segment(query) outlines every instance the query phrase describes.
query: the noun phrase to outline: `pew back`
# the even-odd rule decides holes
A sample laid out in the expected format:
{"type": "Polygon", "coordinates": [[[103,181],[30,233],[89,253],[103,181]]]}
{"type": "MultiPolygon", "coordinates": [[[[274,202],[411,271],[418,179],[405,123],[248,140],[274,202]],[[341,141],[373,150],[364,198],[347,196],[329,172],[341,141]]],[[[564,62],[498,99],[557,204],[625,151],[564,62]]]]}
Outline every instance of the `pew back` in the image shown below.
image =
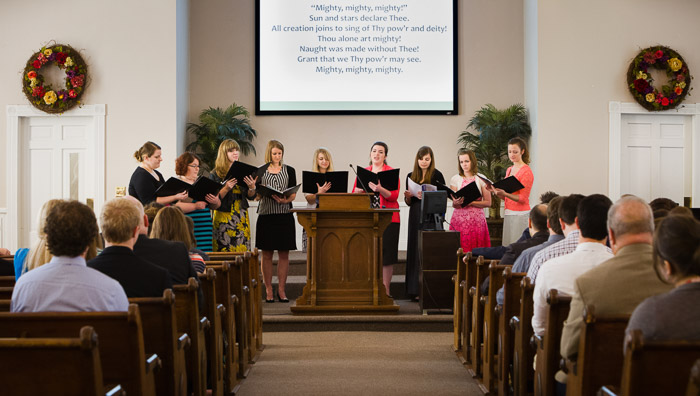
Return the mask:
{"type": "Polygon", "coordinates": [[[524,396],[528,394],[531,385],[533,381],[534,373],[532,366],[534,355],[534,350],[530,346],[530,340],[533,334],[531,319],[533,315],[533,298],[534,286],[528,277],[524,277],[521,282],[520,297],[520,309],[519,314],[511,319],[511,326],[515,331],[514,342],[513,364],[514,380],[514,396],[524,396]]]}
{"type": "Polygon", "coordinates": [[[488,275],[488,266],[491,262],[483,260],[477,261],[475,283],[469,290],[472,301],[471,334],[470,338],[471,358],[471,364],[469,370],[473,377],[481,377],[483,374],[483,363],[482,359],[483,351],[483,335],[484,307],[481,301],[482,294],[480,286],[488,275]]]}
{"type": "Polygon", "coordinates": [[[179,332],[188,334],[191,342],[190,347],[186,354],[186,362],[188,382],[188,392],[192,392],[196,396],[206,396],[206,377],[207,359],[205,337],[205,332],[210,324],[208,318],[200,316],[197,292],[199,285],[196,279],[191,277],[186,285],[173,285],[173,291],[175,294],[175,302],[177,326],[179,332]]]}
{"type": "Polygon", "coordinates": [[[465,263],[464,285],[461,286],[463,297],[463,304],[462,321],[463,327],[461,332],[463,345],[462,350],[463,358],[464,362],[468,367],[472,367],[472,350],[471,346],[472,326],[473,298],[469,291],[476,285],[476,275],[478,263],[482,263],[484,260],[483,256],[475,257],[469,253],[470,257],[465,263]]]}
{"type": "Polygon", "coordinates": [[[456,266],[456,273],[453,277],[454,295],[453,318],[453,349],[464,363],[462,350],[463,346],[462,330],[463,328],[462,319],[463,309],[463,294],[460,290],[464,285],[466,265],[462,260],[471,258],[471,252],[465,254],[462,248],[457,249],[456,258],[457,259],[456,266]]]}
{"type": "Polygon", "coordinates": [[[499,339],[498,344],[498,395],[507,395],[511,393],[512,381],[512,367],[514,347],[514,332],[510,325],[510,321],[512,317],[517,315],[520,309],[520,283],[527,273],[513,273],[510,266],[503,271],[503,280],[504,298],[503,305],[498,307],[499,311],[498,321],[499,325],[498,335],[499,339]]]}
{"type": "Polygon", "coordinates": [[[484,314],[483,369],[483,378],[482,385],[485,393],[492,393],[496,390],[497,374],[498,328],[498,322],[496,314],[497,301],[496,300],[496,295],[498,291],[503,285],[504,280],[503,275],[506,268],[511,268],[512,266],[499,265],[497,260],[493,260],[489,265],[489,285],[488,294],[482,297],[484,306],[484,314]]]}
{"type": "Polygon", "coordinates": [[[562,293],[555,289],[548,290],[547,301],[548,305],[545,326],[545,334],[542,336],[534,335],[534,339],[536,346],[535,395],[542,396],[546,395],[553,396],[555,393],[555,381],[554,377],[560,366],[561,355],[560,352],[560,343],[564,322],[568,317],[571,299],[571,297],[562,293]]]}
{"type": "Polygon", "coordinates": [[[224,349],[222,316],[225,309],[223,305],[218,303],[216,299],[216,286],[215,281],[216,275],[213,268],[206,268],[205,273],[199,274],[200,286],[203,290],[203,294],[206,302],[206,312],[204,313],[210,322],[205,337],[207,349],[207,357],[210,388],[213,396],[222,396],[224,391],[224,378],[223,363],[224,349]]]}

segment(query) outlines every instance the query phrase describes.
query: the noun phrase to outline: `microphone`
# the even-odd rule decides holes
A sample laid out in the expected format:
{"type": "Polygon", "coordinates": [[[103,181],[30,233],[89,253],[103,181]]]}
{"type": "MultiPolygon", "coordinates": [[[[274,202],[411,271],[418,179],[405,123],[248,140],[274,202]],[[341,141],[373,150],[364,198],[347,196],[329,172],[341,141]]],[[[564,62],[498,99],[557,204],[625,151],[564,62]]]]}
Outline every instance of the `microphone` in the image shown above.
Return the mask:
{"type": "Polygon", "coordinates": [[[372,191],[367,189],[369,188],[367,188],[359,177],[359,176],[355,168],[352,164],[349,164],[349,166],[353,171],[353,172],[356,176],[357,181],[360,183],[365,193],[366,192],[370,192],[372,191]]]}

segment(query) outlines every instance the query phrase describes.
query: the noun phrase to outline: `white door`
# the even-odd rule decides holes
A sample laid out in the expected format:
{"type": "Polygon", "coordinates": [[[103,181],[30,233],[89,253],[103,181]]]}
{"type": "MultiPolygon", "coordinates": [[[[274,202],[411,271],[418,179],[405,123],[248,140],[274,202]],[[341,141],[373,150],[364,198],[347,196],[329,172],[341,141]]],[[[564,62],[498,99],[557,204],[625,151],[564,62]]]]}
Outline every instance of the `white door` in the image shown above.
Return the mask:
{"type": "Polygon", "coordinates": [[[53,116],[55,117],[21,117],[19,123],[19,155],[18,160],[19,202],[18,247],[31,247],[37,238],[37,224],[39,211],[44,203],[51,199],[65,199],[78,200],[85,203],[90,199],[93,203],[98,191],[95,182],[95,144],[94,117],[53,116]]]}
{"type": "Polygon", "coordinates": [[[623,114],[621,121],[620,184],[620,194],[633,194],[648,201],[661,197],[669,198],[682,205],[685,197],[692,196],[692,116],[682,115],[635,114],[623,114]]]}

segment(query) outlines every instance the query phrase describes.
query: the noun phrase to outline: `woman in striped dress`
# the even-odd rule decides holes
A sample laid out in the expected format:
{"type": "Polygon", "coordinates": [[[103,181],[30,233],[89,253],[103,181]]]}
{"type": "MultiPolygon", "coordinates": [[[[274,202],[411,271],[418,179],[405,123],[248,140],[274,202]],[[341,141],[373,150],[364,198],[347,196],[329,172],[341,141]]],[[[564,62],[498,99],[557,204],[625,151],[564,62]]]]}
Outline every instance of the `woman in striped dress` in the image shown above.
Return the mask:
{"type": "MultiPolygon", "coordinates": [[[[194,201],[190,198],[178,202],[177,206],[181,208],[184,213],[194,221],[194,232],[196,241],[196,247],[205,252],[209,252],[213,251],[212,240],[212,223],[211,210],[219,208],[221,204],[220,197],[210,194],[205,197],[206,201],[194,201]]],[[[200,168],[200,159],[196,154],[189,152],[185,152],[176,159],[175,169],[176,173],[180,179],[190,184],[194,184],[197,179],[200,168]]]]}
{"type": "MultiPolygon", "coordinates": [[[[277,273],[279,282],[277,294],[277,299],[281,302],[288,302],[285,289],[289,263],[289,250],[296,250],[295,227],[294,217],[290,210],[297,194],[293,194],[284,198],[278,196],[262,197],[258,207],[258,217],[256,227],[256,247],[262,251],[262,262],[261,267],[266,290],[266,302],[274,302],[274,294],[272,284],[272,259],[274,250],[278,250],[278,268],[277,273]]],[[[261,167],[258,172],[260,184],[272,187],[280,191],[296,185],[296,175],[293,167],[283,164],[284,147],[279,141],[271,140],[268,144],[265,156],[267,164],[261,167]]]]}

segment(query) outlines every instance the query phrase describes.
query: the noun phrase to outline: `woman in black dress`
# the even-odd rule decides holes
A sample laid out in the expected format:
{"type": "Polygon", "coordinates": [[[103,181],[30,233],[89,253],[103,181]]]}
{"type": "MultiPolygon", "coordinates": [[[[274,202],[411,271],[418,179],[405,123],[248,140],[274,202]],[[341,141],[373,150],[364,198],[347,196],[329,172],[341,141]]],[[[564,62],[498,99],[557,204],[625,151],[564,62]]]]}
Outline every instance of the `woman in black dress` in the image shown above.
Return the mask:
{"type": "MultiPolygon", "coordinates": [[[[292,194],[285,198],[274,195],[270,197],[262,197],[258,206],[258,216],[256,226],[256,239],[255,246],[262,251],[262,260],[261,267],[266,290],[266,302],[274,302],[274,294],[272,284],[272,259],[274,250],[278,251],[278,283],[277,299],[281,302],[289,302],[285,289],[289,264],[289,250],[296,250],[295,223],[293,215],[290,210],[297,194],[292,194]]],[[[265,156],[267,164],[261,167],[258,172],[258,183],[281,191],[296,185],[296,175],[293,167],[283,164],[284,147],[278,140],[271,140],[268,144],[265,156]]]]}
{"type": "Polygon", "coordinates": [[[128,189],[129,195],[134,196],[145,206],[149,203],[155,201],[160,204],[167,205],[178,201],[187,198],[188,196],[186,191],[170,196],[156,197],[156,191],[165,181],[161,173],[156,170],[162,161],[161,152],[161,147],[153,142],[148,141],[138,150],[133,155],[140,163],[132,175],[130,180],[128,189]]]}
{"type": "Polygon", "coordinates": [[[431,148],[427,146],[423,146],[418,150],[414,164],[413,171],[407,175],[406,183],[407,189],[404,194],[405,203],[410,207],[409,215],[406,269],[405,290],[406,296],[414,301],[418,301],[419,291],[419,285],[420,265],[418,253],[418,245],[420,225],[420,211],[422,195],[422,191],[418,192],[417,196],[412,194],[408,189],[409,179],[419,185],[425,184],[438,185],[435,183],[445,184],[444,178],[441,172],[435,168],[434,154],[431,148]]]}

